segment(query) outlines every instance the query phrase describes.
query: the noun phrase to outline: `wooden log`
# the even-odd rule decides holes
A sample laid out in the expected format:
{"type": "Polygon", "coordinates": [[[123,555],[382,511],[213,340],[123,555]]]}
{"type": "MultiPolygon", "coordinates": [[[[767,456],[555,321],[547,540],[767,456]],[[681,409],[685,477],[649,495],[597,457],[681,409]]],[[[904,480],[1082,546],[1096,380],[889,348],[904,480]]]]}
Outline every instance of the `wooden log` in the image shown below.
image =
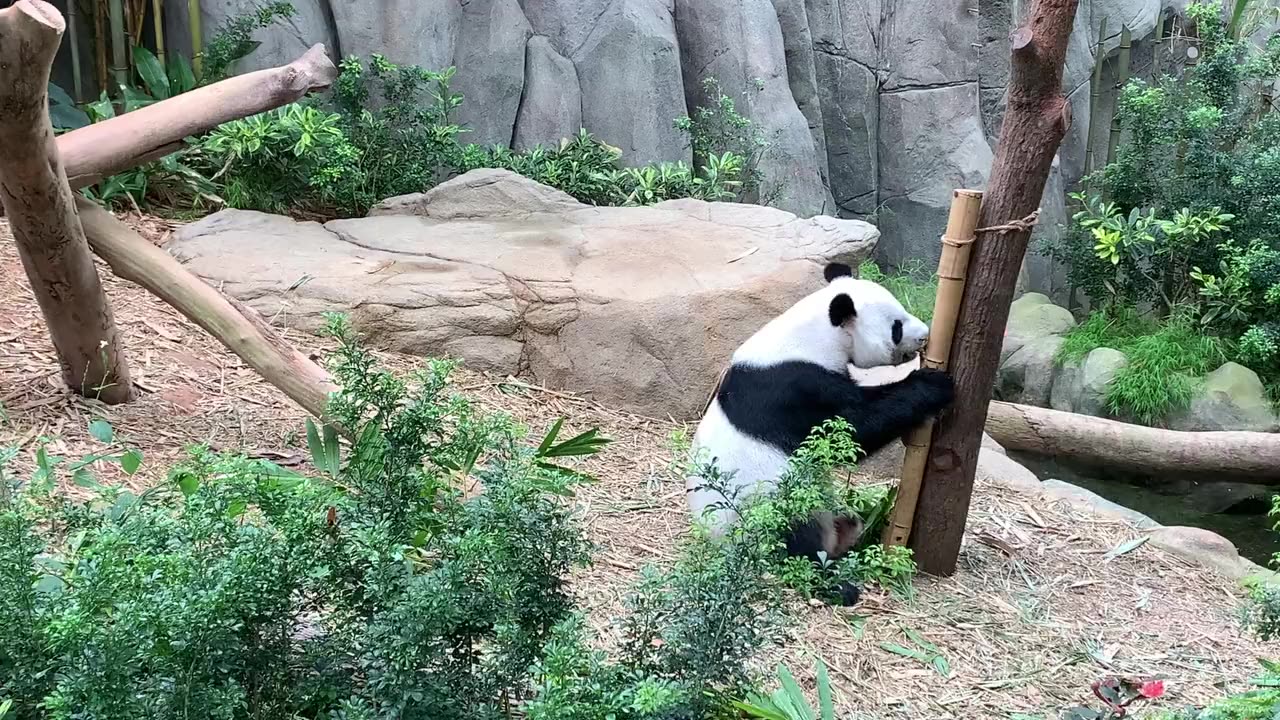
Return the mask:
{"type": "Polygon", "coordinates": [[[162,299],[221,342],[264,378],[313,415],[332,422],[327,413],[328,395],[338,389],[329,376],[321,367],[293,348],[255,312],[221,293],[183,267],[176,259],[141,236],[93,202],[81,197],[78,202],[82,225],[94,252],[105,260],[117,276],[138,284],[162,299]]]}
{"type": "MultiPolygon", "coordinates": [[[[975,190],[955,190],[944,235],[938,269],[938,283],[928,345],[922,357],[922,366],[946,370],[957,317],[963,293],[983,193],[975,190]]],[[[905,452],[900,481],[893,509],[883,535],[883,543],[892,546],[904,546],[910,535],[935,421],[932,417],[904,437],[905,452]]]]}
{"type": "Polygon", "coordinates": [[[65,20],[55,7],[42,0],[22,0],[0,11],[0,198],[15,238],[18,252],[48,328],[67,386],[80,394],[109,403],[127,402],[134,394],[113,315],[76,214],[75,206],[48,114],[47,90],[51,65],[65,29],[65,20]]]}
{"type": "Polygon", "coordinates": [[[1006,449],[1079,460],[1106,467],[1150,474],[1165,472],[1247,475],[1253,481],[1280,485],[1280,434],[1242,431],[1188,432],[1153,428],[1089,416],[1024,405],[993,401],[988,409],[985,426],[986,432],[1006,449]]]}
{"type": "Polygon", "coordinates": [[[337,76],[337,69],[327,56],[323,45],[317,44],[296,60],[284,66],[252,72],[226,79],[89,126],[63,134],[58,139],[59,150],[66,159],[68,179],[73,189],[84,187],[111,175],[146,163],[180,148],[183,139],[209,130],[223,123],[257,114],[298,100],[313,91],[327,88],[337,76]]]}
{"type": "Polygon", "coordinates": [[[969,508],[982,432],[996,373],[1000,349],[1017,280],[1052,160],[1070,122],[1070,104],[1062,91],[1062,74],[1068,40],[1078,5],[1077,0],[1033,0],[1024,24],[1010,34],[1011,66],[1005,114],[982,207],[967,282],[950,356],[950,370],[956,385],[956,401],[937,423],[909,544],[921,570],[934,575],[949,575],[955,571],[969,508]]]}

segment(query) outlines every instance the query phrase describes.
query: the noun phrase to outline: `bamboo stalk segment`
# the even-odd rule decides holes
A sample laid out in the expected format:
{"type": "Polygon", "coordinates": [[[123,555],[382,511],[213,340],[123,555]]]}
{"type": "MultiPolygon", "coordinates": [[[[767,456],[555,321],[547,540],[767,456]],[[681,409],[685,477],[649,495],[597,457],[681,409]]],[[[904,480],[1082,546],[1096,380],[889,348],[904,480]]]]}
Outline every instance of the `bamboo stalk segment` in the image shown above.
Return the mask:
{"type": "MultiPolygon", "coordinates": [[[[983,195],[980,190],[959,189],[954,191],[947,227],[942,239],[942,251],[938,268],[938,285],[928,344],[922,356],[922,366],[945,369],[948,362],[958,314],[965,287],[970,256],[983,195]]],[[[909,540],[935,421],[931,419],[916,428],[903,439],[906,450],[895,504],[883,536],[883,543],[892,546],[903,546],[909,540]]]]}

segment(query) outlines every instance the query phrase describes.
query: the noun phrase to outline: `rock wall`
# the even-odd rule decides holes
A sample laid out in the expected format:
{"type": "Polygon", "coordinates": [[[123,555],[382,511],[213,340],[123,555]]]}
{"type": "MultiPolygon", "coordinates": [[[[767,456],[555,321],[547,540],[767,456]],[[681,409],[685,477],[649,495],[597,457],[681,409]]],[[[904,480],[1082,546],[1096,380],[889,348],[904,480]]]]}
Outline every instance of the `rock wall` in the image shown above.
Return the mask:
{"type": "MultiPolygon", "coordinates": [[[[459,117],[473,128],[469,140],[520,146],[557,142],[582,126],[621,149],[628,162],[689,160],[689,150],[671,122],[702,101],[701,79],[714,75],[762,127],[771,146],[764,167],[775,207],[804,216],[823,214],[875,220],[884,234],[876,252],[881,260],[935,262],[952,187],[984,187],[999,129],[1008,74],[1007,33],[1027,4],[1008,0],[294,0],[296,17],[260,34],[261,44],[241,70],[285,62],[313,42],[324,42],[334,56],[380,52],[394,62],[457,68],[456,88],[467,97],[459,117]]],[[[1067,218],[1061,194],[1083,171],[1093,40],[1104,15],[1111,31],[1103,47],[1113,52],[1122,20],[1131,24],[1139,50],[1169,0],[1083,0],[1071,43],[1064,84],[1073,102],[1073,123],[1047,191],[1040,234],[1067,218]]],[[[204,33],[211,36],[224,21],[251,8],[256,0],[204,0],[201,5],[204,33]]],[[[1043,259],[1032,257],[1023,279],[1027,287],[1060,296],[1066,287],[1043,259]]],[[[169,44],[180,49],[189,44],[186,0],[166,0],[169,44]]]]}

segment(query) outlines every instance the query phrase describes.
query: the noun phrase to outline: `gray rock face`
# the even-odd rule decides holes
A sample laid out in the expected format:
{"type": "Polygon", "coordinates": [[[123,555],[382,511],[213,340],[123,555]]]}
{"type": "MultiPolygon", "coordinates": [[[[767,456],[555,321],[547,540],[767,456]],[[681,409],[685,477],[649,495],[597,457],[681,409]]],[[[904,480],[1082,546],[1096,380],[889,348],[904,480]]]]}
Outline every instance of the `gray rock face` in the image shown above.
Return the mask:
{"type": "Polygon", "coordinates": [[[923,260],[926,266],[935,266],[941,250],[940,237],[945,226],[953,189],[985,186],[993,155],[986,141],[978,111],[977,82],[928,89],[905,89],[880,95],[879,151],[879,193],[885,212],[880,218],[880,227],[897,238],[897,242],[878,249],[877,257],[896,266],[910,260],[923,260]]]}
{"type": "Polygon", "coordinates": [[[1106,398],[1108,386],[1122,367],[1127,366],[1128,361],[1124,354],[1112,348],[1097,348],[1089,353],[1081,363],[1066,363],[1061,367],[1052,387],[1050,405],[1053,409],[1101,417],[1108,416],[1106,398]]]}
{"type": "Polygon", "coordinates": [[[373,4],[356,0],[328,0],[339,48],[344,56],[358,55],[366,59],[374,53],[380,53],[393,63],[404,65],[418,65],[430,70],[441,70],[453,63],[463,17],[461,0],[385,0],[373,4]]]}
{"type": "Polygon", "coordinates": [[[1169,427],[1176,430],[1199,431],[1242,430],[1262,432],[1276,432],[1280,426],[1261,380],[1253,370],[1230,361],[1208,375],[1188,408],[1169,419],[1169,427]]]}
{"type": "Polygon", "coordinates": [[[1057,373],[1055,356],[1063,341],[1061,337],[1051,335],[1030,339],[1004,361],[998,369],[994,397],[999,400],[1042,407],[1048,405],[1057,373]]]}
{"type": "Polygon", "coordinates": [[[714,102],[703,90],[702,78],[716,77],[727,95],[746,98],[745,114],[753,120],[771,144],[759,165],[766,182],[759,195],[771,206],[802,215],[820,214],[828,204],[828,192],[817,170],[818,154],[806,119],[792,95],[786,69],[782,31],[770,0],[675,0],[687,103],[691,109],[714,102]]]}
{"type": "MultiPolygon", "coordinates": [[[[454,56],[457,72],[451,85],[452,90],[463,95],[464,103],[457,112],[457,119],[471,130],[463,139],[474,143],[512,145],[515,126],[525,84],[526,49],[532,30],[517,0],[469,0],[464,2],[460,35],[454,56]]],[[[561,90],[571,97],[571,87],[561,90]]]]}
{"type": "Polygon", "coordinates": [[[451,180],[424,194],[390,199],[365,218],[317,224],[253,212],[223,211],[183,228],[168,247],[188,268],[266,315],[307,331],[321,327],[325,311],[346,312],[362,335],[379,346],[414,354],[457,357],[477,369],[530,375],[540,383],[585,393],[602,402],[652,416],[696,417],[731,351],[764,322],[822,284],[821,264],[831,260],[856,263],[868,256],[879,234],[867,223],[823,217],[803,219],[782,211],[757,206],[681,200],[649,207],[595,208],[504,170],[479,170],[451,180]]]}
{"type": "Polygon", "coordinates": [[[576,135],[582,126],[581,104],[582,100],[576,70],[572,62],[558,53],[546,36],[532,36],[527,43],[526,50],[523,96],[520,103],[513,136],[513,148],[525,150],[537,145],[556,146],[561,139],[576,135]]]}
{"type": "MultiPolygon", "coordinates": [[[[269,31],[261,31],[254,36],[261,43],[253,53],[237,63],[232,69],[236,72],[245,72],[285,64],[297,58],[315,43],[324,43],[331,57],[336,57],[334,52],[336,37],[333,27],[327,20],[329,0],[290,0],[295,10],[293,17],[273,25],[269,31]]],[[[220,0],[200,3],[200,20],[204,39],[208,40],[229,20],[256,12],[260,4],[257,0],[220,0]]],[[[164,15],[166,42],[168,46],[190,58],[192,47],[189,30],[189,3],[185,0],[165,0],[164,15]]]]}
{"type": "Polygon", "coordinates": [[[885,48],[883,66],[888,70],[884,84],[885,90],[891,92],[909,88],[927,89],[978,81],[978,52],[976,47],[979,31],[978,15],[970,11],[974,4],[968,0],[900,0],[893,4],[893,11],[887,15],[880,44],[885,48]]]}
{"type": "Polygon", "coordinates": [[[536,33],[551,37],[558,50],[572,61],[577,69],[582,96],[582,123],[597,137],[621,149],[625,162],[637,164],[691,159],[685,139],[673,126],[673,120],[687,113],[672,0],[525,0],[522,6],[536,33]]]}

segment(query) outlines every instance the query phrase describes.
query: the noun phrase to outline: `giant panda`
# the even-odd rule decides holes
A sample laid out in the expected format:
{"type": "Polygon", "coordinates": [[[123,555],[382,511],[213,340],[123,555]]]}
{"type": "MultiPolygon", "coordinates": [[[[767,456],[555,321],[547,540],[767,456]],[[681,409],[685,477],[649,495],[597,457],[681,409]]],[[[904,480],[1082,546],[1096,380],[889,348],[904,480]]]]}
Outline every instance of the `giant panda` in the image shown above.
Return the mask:
{"type": "MultiPolygon", "coordinates": [[[[918,368],[900,380],[878,385],[858,384],[849,369],[900,366],[917,359],[928,338],[928,326],[910,314],[888,290],[875,282],[854,278],[850,266],[833,262],[824,268],[825,286],[802,299],[763,326],[737,348],[695,432],[689,450],[714,463],[733,488],[744,492],[771,491],[788,466],[788,460],[817,425],[839,416],[851,425],[863,459],[952,404],[953,384],[947,373],[931,368],[918,368]]],[[[837,560],[851,549],[864,529],[860,517],[823,512],[791,528],[786,545],[788,555],[837,560]]],[[[718,534],[737,519],[721,494],[705,486],[695,472],[686,479],[690,506],[695,517],[707,520],[713,533],[718,534]]],[[[859,594],[857,587],[841,587],[842,603],[855,604],[859,594]]]]}

